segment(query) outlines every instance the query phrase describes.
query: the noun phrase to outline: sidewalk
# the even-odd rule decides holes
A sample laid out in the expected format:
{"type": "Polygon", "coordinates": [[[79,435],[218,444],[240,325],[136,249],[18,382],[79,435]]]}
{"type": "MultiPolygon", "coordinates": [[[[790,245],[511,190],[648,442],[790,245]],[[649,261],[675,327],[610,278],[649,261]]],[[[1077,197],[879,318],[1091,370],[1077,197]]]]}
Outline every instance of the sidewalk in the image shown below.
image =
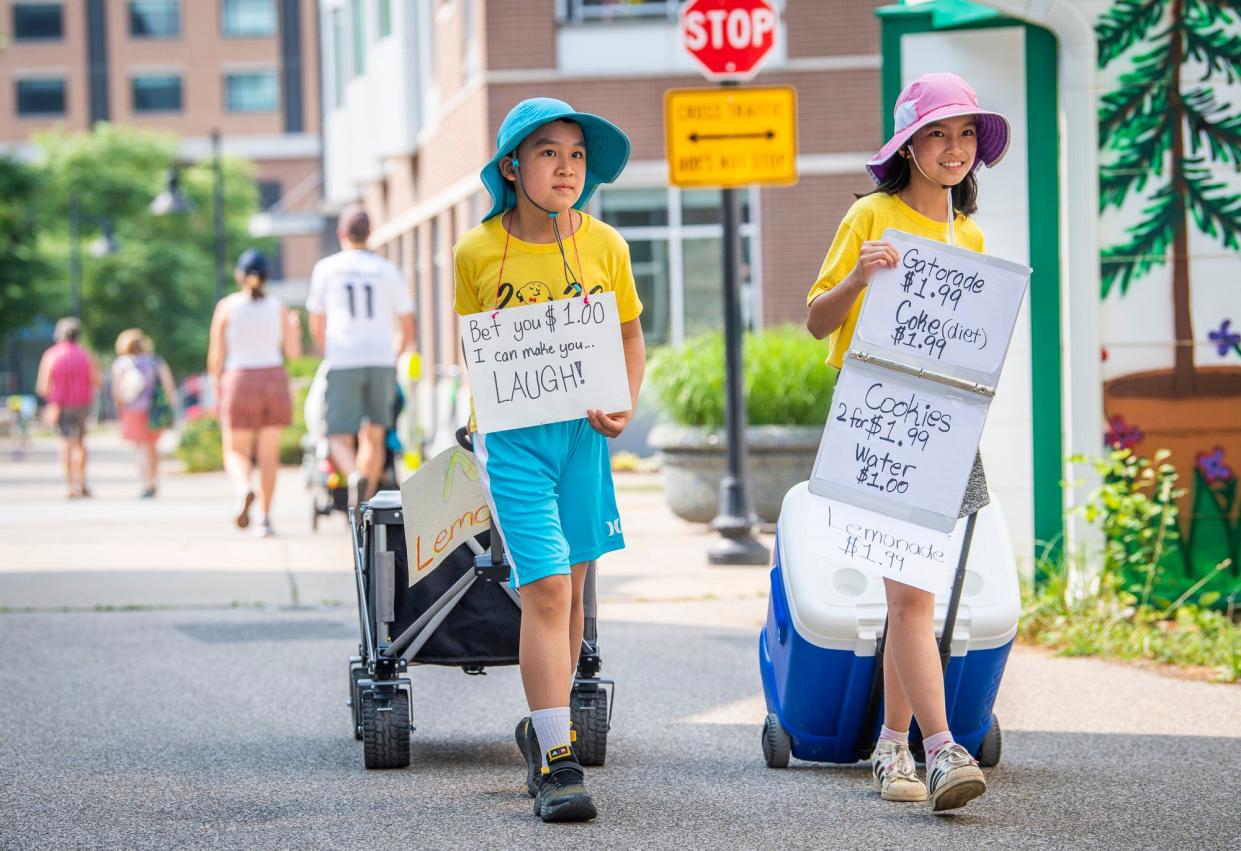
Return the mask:
{"type": "MultiPolygon", "coordinates": [[[[159,496],[153,500],[137,499],[137,475],[130,449],[111,431],[89,435],[91,500],[64,500],[55,441],[41,438],[21,461],[11,460],[7,445],[0,444],[0,610],[158,607],[354,605],[355,591],[347,525],[342,513],[320,519],[318,533],[311,532],[311,498],[298,469],[282,468],[272,511],[277,537],[263,540],[232,526],[233,488],[223,473],[184,474],[174,459],[164,463],[159,496]]],[[[606,607],[659,603],[649,616],[684,624],[684,601],[715,600],[755,627],[765,613],[767,567],[708,567],[704,553],[715,536],[701,526],[681,522],[665,509],[657,475],[617,474],[618,495],[629,547],[602,560],[599,601],[606,607]]]]}

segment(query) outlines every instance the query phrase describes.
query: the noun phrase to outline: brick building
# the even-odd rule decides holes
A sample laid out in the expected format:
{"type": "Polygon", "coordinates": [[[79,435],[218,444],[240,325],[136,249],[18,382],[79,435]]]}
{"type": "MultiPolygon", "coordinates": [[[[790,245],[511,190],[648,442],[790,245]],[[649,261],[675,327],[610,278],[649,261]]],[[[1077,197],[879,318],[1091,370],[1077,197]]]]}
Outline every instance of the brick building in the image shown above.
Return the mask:
{"type": "Polygon", "coordinates": [[[83,132],[100,120],[177,133],[182,138],[182,157],[195,160],[210,155],[210,133],[220,131],[223,152],[255,161],[261,205],[266,213],[258,223],[263,233],[282,237],[275,286],[296,300],[322,247],[320,102],[315,0],[2,0],[0,10],[0,149],[25,156],[32,133],[57,127],[83,132]]]}
{"type": "MultiPolygon", "coordinates": [[[[523,3],[476,0],[321,0],[326,202],[332,207],[362,198],[375,220],[374,246],[404,268],[418,304],[419,344],[429,375],[456,377],[459,348],[452,309],[451,246],[487,209],[478,171],[490,156],[499,124],[514,103],[531,96],[558,96],[580,110],[600,113],[624,128],[634,142],[630,163],[619,182],[596,192],[590,211],[617,227],[630,243],[648,344],[672,342],[721,325],[719,191],[669,187],[664,156],[663,91],[707,85],[679,44],[678,0],[527,0],[523,3]]],[[[756,189],[746,193],[743,245],[747,316],[754,327],[802,319],[806,294],[841,216],[857,193],[871,186],[861,166],[881,141],[879,27],[871,0],[782,0],[779,44],[755,83],[795,85],[799,98],[799,182],[791,187],[756,189]]]]}

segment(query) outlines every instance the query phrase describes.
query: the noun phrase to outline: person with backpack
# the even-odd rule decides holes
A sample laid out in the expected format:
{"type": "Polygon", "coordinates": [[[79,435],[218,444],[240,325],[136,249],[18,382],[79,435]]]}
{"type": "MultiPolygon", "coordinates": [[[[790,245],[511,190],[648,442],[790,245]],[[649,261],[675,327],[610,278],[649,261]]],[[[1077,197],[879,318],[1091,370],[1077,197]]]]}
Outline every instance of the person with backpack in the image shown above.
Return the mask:
{"type": "Polygon", "coordinates": [[[131,328],[121,332],[116,342],[117,357],[112,366],[112,394],[121,423],[122,437],[136,447],[140,479],[143,487],[139,497],[146,499],[156,497],[158,485],[158,455],[157,442],[162,432],[173,424],[176,392],[173,376],[166,362],[153,352],[150,341],[140,328],[131,328]]]}

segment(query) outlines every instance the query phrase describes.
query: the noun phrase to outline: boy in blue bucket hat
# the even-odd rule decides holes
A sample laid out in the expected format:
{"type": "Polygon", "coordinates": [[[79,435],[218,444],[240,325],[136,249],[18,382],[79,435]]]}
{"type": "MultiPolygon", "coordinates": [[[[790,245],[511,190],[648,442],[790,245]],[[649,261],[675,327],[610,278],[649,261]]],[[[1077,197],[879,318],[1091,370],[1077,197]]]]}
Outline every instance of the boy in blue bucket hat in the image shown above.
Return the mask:
{"type": "Polygon", "coordinates": [[[455,246],[455,310],[462,315],[606,292],[616,293],[631,403],[630,411],[587,410],[581,419],[475,435],[474,444],[489,505],[508,549],[513,587],[521,589],[522,613],[519,659],[523,684],[531,714],[518,723],[516,737],[527,763],[527,789],[534,798],[534,813],[547,822],[594,819],[597,808],[585,788],[583,771],[572,750],[569,709],[571,685],[584,632],[583,595],[588,563],[624,545],[605,438],[618,436],[631,420],[645,368],[644,340],[639,319],[641,313],[627,243],[614,229],[582,211],[598,185],[616,180],[629,158],[630,142],[614,124],[552,98],[534,98],[517,103],[498,129],[496,153],[480,173],[493,202],[480,224],[467,232],[455,246]]]}

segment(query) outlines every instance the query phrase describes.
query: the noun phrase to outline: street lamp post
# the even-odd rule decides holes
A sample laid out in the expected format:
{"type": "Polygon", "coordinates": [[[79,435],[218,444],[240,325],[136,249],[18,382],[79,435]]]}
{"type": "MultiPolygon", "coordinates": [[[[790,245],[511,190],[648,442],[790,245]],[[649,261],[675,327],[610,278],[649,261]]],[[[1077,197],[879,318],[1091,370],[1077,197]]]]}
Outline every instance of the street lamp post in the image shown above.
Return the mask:
{"type": "MultiPolygon", "coordinates": [[[[214,264],[215,268],[214,283],[214,300],[218,302],[226,289],[228,276],[226,235],[224,213],[224,182],[220,133],[216,129],[211,135],[213,182],[213,200],[214,264]]],[[[193,211],[193,205],[180,189],[179,162],[169,169],[166,187],[152,201],[149,208],[153,215],[160,216],[187,213],[193,211]]]]}
{"type": "MultiPolygon", "coordinates": [[[[69,270],[71,305],[71,316],[81,319],[82,298],[81,293],[82,285],[81,234],[83,216],[79,194],[74,190],[69,197],[69,223],[70,237],[69,270]]],[[[115,254],[119,249],[113,233],[112,223],[107,217],[87,216],[89,220],[98,223],[101,230],[101,235],[90,244],[89,253],[94,257],[99,258],[115,254]]]]}
{"type": "Polygon", "coordinates": [[[70,292],[71,298],[71,316],[81,319],[81,268],[80,245],[80,200],[77,192],[71,192],[69,202],[70,250],[69,257],[70,292]]]}
{"type": "Polygon", "coordinates": [[[218,302],[223,296],[226,286],[227,272],[227,256],[226,233],[224,226],[224,185],[221,153],[220,132],[214,129],[211,135],[214,179],[213,196],[213,216],[215,263],[216,267],[214,301],[218,302]]]}

